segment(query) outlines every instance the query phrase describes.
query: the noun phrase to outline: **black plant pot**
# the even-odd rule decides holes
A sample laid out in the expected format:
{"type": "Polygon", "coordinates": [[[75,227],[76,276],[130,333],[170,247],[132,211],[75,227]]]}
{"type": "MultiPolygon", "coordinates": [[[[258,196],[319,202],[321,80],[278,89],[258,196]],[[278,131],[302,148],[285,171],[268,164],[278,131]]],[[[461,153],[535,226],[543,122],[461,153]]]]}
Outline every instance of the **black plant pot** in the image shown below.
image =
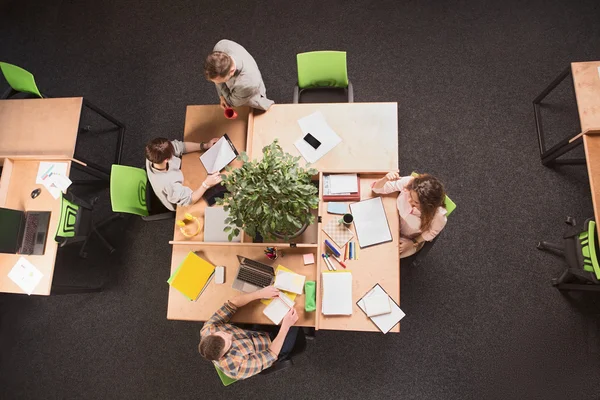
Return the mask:
{"type": "Polygon", "coordinates": [[[287,236],[280,234],[276,232],[273,232],[272,235],[278,238],[283,239],[290,239],[295,238],[301,235],[302,235],[309,225],[308,222],[305,222],[305,223],[297,232],[292,235],[287,236]]]}

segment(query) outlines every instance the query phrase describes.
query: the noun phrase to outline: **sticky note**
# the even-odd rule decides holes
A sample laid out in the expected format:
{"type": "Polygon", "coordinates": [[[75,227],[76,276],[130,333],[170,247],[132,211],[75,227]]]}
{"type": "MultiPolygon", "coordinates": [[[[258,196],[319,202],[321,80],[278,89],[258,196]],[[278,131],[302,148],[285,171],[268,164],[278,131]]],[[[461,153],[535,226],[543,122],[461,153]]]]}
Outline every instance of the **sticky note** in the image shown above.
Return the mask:
{"type": "Polygon", "coordinates": [[[314,254],[310,253],[308,254],[304,254],[303,257],[304,265],[307,265],[314,264],[315,260],[314,259],[314,254]]]}

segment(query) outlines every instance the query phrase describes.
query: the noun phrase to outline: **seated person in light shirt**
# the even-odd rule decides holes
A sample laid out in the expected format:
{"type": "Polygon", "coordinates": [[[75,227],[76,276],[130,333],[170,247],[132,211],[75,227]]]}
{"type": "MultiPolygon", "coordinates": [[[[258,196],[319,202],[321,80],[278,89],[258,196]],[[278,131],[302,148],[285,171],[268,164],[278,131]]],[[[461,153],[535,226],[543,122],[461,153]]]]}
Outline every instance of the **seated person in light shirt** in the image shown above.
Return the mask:
{"type": "Polygon", "coordinates": [[[432,241],[446,225],[447,220],[446,216],[445,191],[441,182],[429,174],[421,174],[416,177],[409,176],[401,177],[395,172],[389,172],[385,177],[375,182],[372,187],[373,192],[383,194],[395,192],[400,192],[396,202],[400,217],[400,233],[399,246],[400,258],[411,256],[421,249],[424,241],[432,241]]]}
{"type": "Polygon", "coordinates": [[[183,185],[184,178],[181,169],[181,156],[186,153],[198,151],[206,151],[217,142],[219,138],[214,138],[207,142],[197,143],[174,140],[170,141],[164,138],[154,138],[145,147],[147,176],[156,195],[167,209],[175,212],[176,205],[187,206],[197,202],[209,188],[221,182],[221,177],[218,172],[208,176],[198,188],[193,189],[183,185]]]}

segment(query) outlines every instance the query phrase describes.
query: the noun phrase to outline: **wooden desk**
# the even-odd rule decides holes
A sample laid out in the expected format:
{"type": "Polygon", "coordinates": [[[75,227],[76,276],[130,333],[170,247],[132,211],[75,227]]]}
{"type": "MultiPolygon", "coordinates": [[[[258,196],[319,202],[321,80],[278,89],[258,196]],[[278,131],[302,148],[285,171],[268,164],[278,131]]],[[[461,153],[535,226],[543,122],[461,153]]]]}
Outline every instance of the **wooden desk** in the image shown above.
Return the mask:
{"type": "MultiPolygon", "coordinates": [[[[276,137],[283,149],[296,157],[301,155],[293,143],[304,135],[296,121],[317,111],[322,113],[330,127],[342,138],[342,142],[311,166],[321,171],[339,172],[348,171],[390,171],[398,169],[398,130],[397,103],[392,103],[357,103],[323,104],[275,104],[267,112],[255,115],[253,128],[249,136],[251,140],[250,151],[252,158],[260,157],[261,149],[273,142],[276,137]]],[[[300,161],[303,166],[305,161],[302,157],[300,161]]]]}
{"type": "MultiPolygon", "coordinates": [[[[43,273],[43,278],[36,288],[33,294],[44,295],[50,294],[58,244],[53,240],[57,229],[61,211],[61,203],[59,199],[54,199],[48,191],[39,184],[35,183],[39,165],[39,161],[17,161],[5,160],[0,185],[0,206],[25,211],[51,211],[51,216],[48,231],[48,236],[44,254],[23,256],[28,259],[31,263],[43,273]],[[31,193],[34,189],[42,187],[42,193],[35,199],[31,199],[31,193]]],[[[21,289],[7,276],[9,272],[21,256],[17,254],[0,254],[0,292],[13,293],[23,293],[21,289]]],[[[68,172],[70,169],[71,163],[68,162],[68,172]]],[[[65,160],[56,160],[61,163],[65,160]]]]}
{"type": "Polygon", "coordinates": [[[0,100],[0,157],[23,155],[31,156],[40,155],[47,155],[64,156],[71,159],[74,155],[83,98],[30,99],[0,100]]]}
{"type": "MultiPolygon", "coordinates": [[[[227,133],[239,150],[244,149],[255,156],[283,130],[289,127],[289,135],[279,138],[283,149],[293,154],[298,153],[293,143],[301,134],[296,120],[317,110],[321,110],[332,127],[343,138],[343,142],[313,165],[320,171],[319,180],[323,173],[346,171],[359,173],[361,178],[361,192],[363,200],[372,197],[370,184],[390,170],[397,170],[398,162],[397,122],[396,103],[369,104],[355,103],[351,104],[327,104],[275,105],[266,113],[254,115],[243,109],[238,109],[238,121],[226,121],[219,106],[188,106],[183,140],[199,142],[227,133]],[[367,140],[376,135],[378,140],[367,140]],[[352,157],[341,157],[348,154],[352,157]]],[[[266,243],[252,243],[251,239],[244,235],[241,243],[203,243],[203,228],[195,238],[186,240],[176,226],[174,233],[171,273],[176,269],[189,251],[196,251],[213,265],[226,265],[226,282],[223,286],[211,282],[198,301],[190,302],[174,288],[169,289],[167,319],[206,321],[228,298],[238,293],[231,288],[239,263],[235,256],[239,254],[276,266],[280,264],[317,282],[317,312],[304,313],[304,296],[297,297],[296,307],[301,317],[299,325],[323,329],[377,331],[376,327],[355,304],[352,316],[323,316],[320,311],[321,307],[320,271],[328,270],[319,254],[325,252],[323,241],[327,237],[321,229],[331,218],[340,218],[326,213],[327,203],[320,200],[318,213],[323,219],[307,229],[312,232],[296,240],[296,248],[290,248],[288,244],[278,244],[286,255],[272,263],[265,259],[263,252],[266,243]],[[304,266],[300,254],[313,253],[317,264],[304,266]]],[[[399,220],[394,195],[382,197],[394,241],[359,251],[361,259],[348,262],[353,275],[353,296],[355,302],[378,282],[400,304],[400,280],[398,244],[399,220]]],[[[207,175],[198,158],[198,152],[183,156],[182,165],[186,185],[197,188],[207,175]]],[[[262,313],[264,306],[257,302],[245,307],[236,314],[235,321],[271,324],[262,313]]],[[[198,217],[202,225],[206,203],[203,199],[190,207],[177,207],[177,219],[182,218],[186,211],[198,217]]],[[[399,325],[391,331],[399,332],[399,325]]],[[[322,200],[322,187],[318,193],[322,200]]]]}

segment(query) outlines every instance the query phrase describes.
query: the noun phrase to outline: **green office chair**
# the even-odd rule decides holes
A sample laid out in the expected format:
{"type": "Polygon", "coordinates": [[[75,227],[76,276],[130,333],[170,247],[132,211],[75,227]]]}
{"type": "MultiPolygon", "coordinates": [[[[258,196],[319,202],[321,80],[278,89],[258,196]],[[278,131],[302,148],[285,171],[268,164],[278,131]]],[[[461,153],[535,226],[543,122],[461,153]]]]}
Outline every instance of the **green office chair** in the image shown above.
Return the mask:
{"type": "Polygon", "coordinates": [[[592,218],[586,220],[582,229],[576,227],[576,222],[574,218],[568,217],[565,222],[569,225],[563,236],[564,240],[564,245],[560,245],[544,241],[538,242],[537,247],[540,250],[550,252],[558,255],[564,258],[568,265],[564,272],[557,278],[552,279],[552,285],[561,290],[573,290],[600,291],[600,265],[597,257],[596,250],[598,247],[598,240],[595,220],[592,218]]]}
{"type": "MultiPolygon", "coordinates": [[[[425,241],[423,245],[419,251],[413,255],[406,258],[402,262],[406,263],[407,262],[413,267],[419,266],[425,258],[441,234],[441,232],[431,241],[425,241]]],[[[446,215],[447,219],[451,215],[456,208],[456,204],[446,195],[445,202],[447,212],[446,215]]],[[[414,177],[420,174],[416,172],[412,172],[410,175],[414,177]]]]}
{"type": "Polygon", "coordinates": [[[69,191],[61,197],[61,214],[55,237],[56,242],[58,242],[60,247],[76,243],[84,242],[79,253],[79,257],[87,258],[87,253],[85,249],[93,233],[99,238],[104,246],[108,249],[110,254],[114,253],[115,249],[97,229],[115,220],[120,215],[113,215],[97,224],[94,223],[92,216],[93,207],[98,198],[93,199],[91,203],[85,201],[78,198],[69,191]]]}
{"type": "Polygon", "coordinates": [[[168,219],[175,217],[175,212],[166,209],[155,195],[146,174],[146,170],[139,168],[114,164],[111,169],[110,184],[110,192],[112,208],[113,212],[122,212],[141,216],[144,221],[152,221],[168,219]]]}
{"type": "Polygon", "coordinates": [[[20,92],[28,93],[36,96],[42,98],[44,97],[38,89],[33,75],[24,69],[14,65],[3,62],[0,62],[0,69],[11,88],[1,98],[7,99],[14,96],[20,92]]]}
{"type": "Polygon", "coordinates": [[[352,103],[354,99],[353,92],[353,87],[351,83],[348,79],[346,59],[346,52],[336,51],[316,51],[297,54],[298,82],[294,89],[293,103],[336,103],[345,102],[352,103]]]}

